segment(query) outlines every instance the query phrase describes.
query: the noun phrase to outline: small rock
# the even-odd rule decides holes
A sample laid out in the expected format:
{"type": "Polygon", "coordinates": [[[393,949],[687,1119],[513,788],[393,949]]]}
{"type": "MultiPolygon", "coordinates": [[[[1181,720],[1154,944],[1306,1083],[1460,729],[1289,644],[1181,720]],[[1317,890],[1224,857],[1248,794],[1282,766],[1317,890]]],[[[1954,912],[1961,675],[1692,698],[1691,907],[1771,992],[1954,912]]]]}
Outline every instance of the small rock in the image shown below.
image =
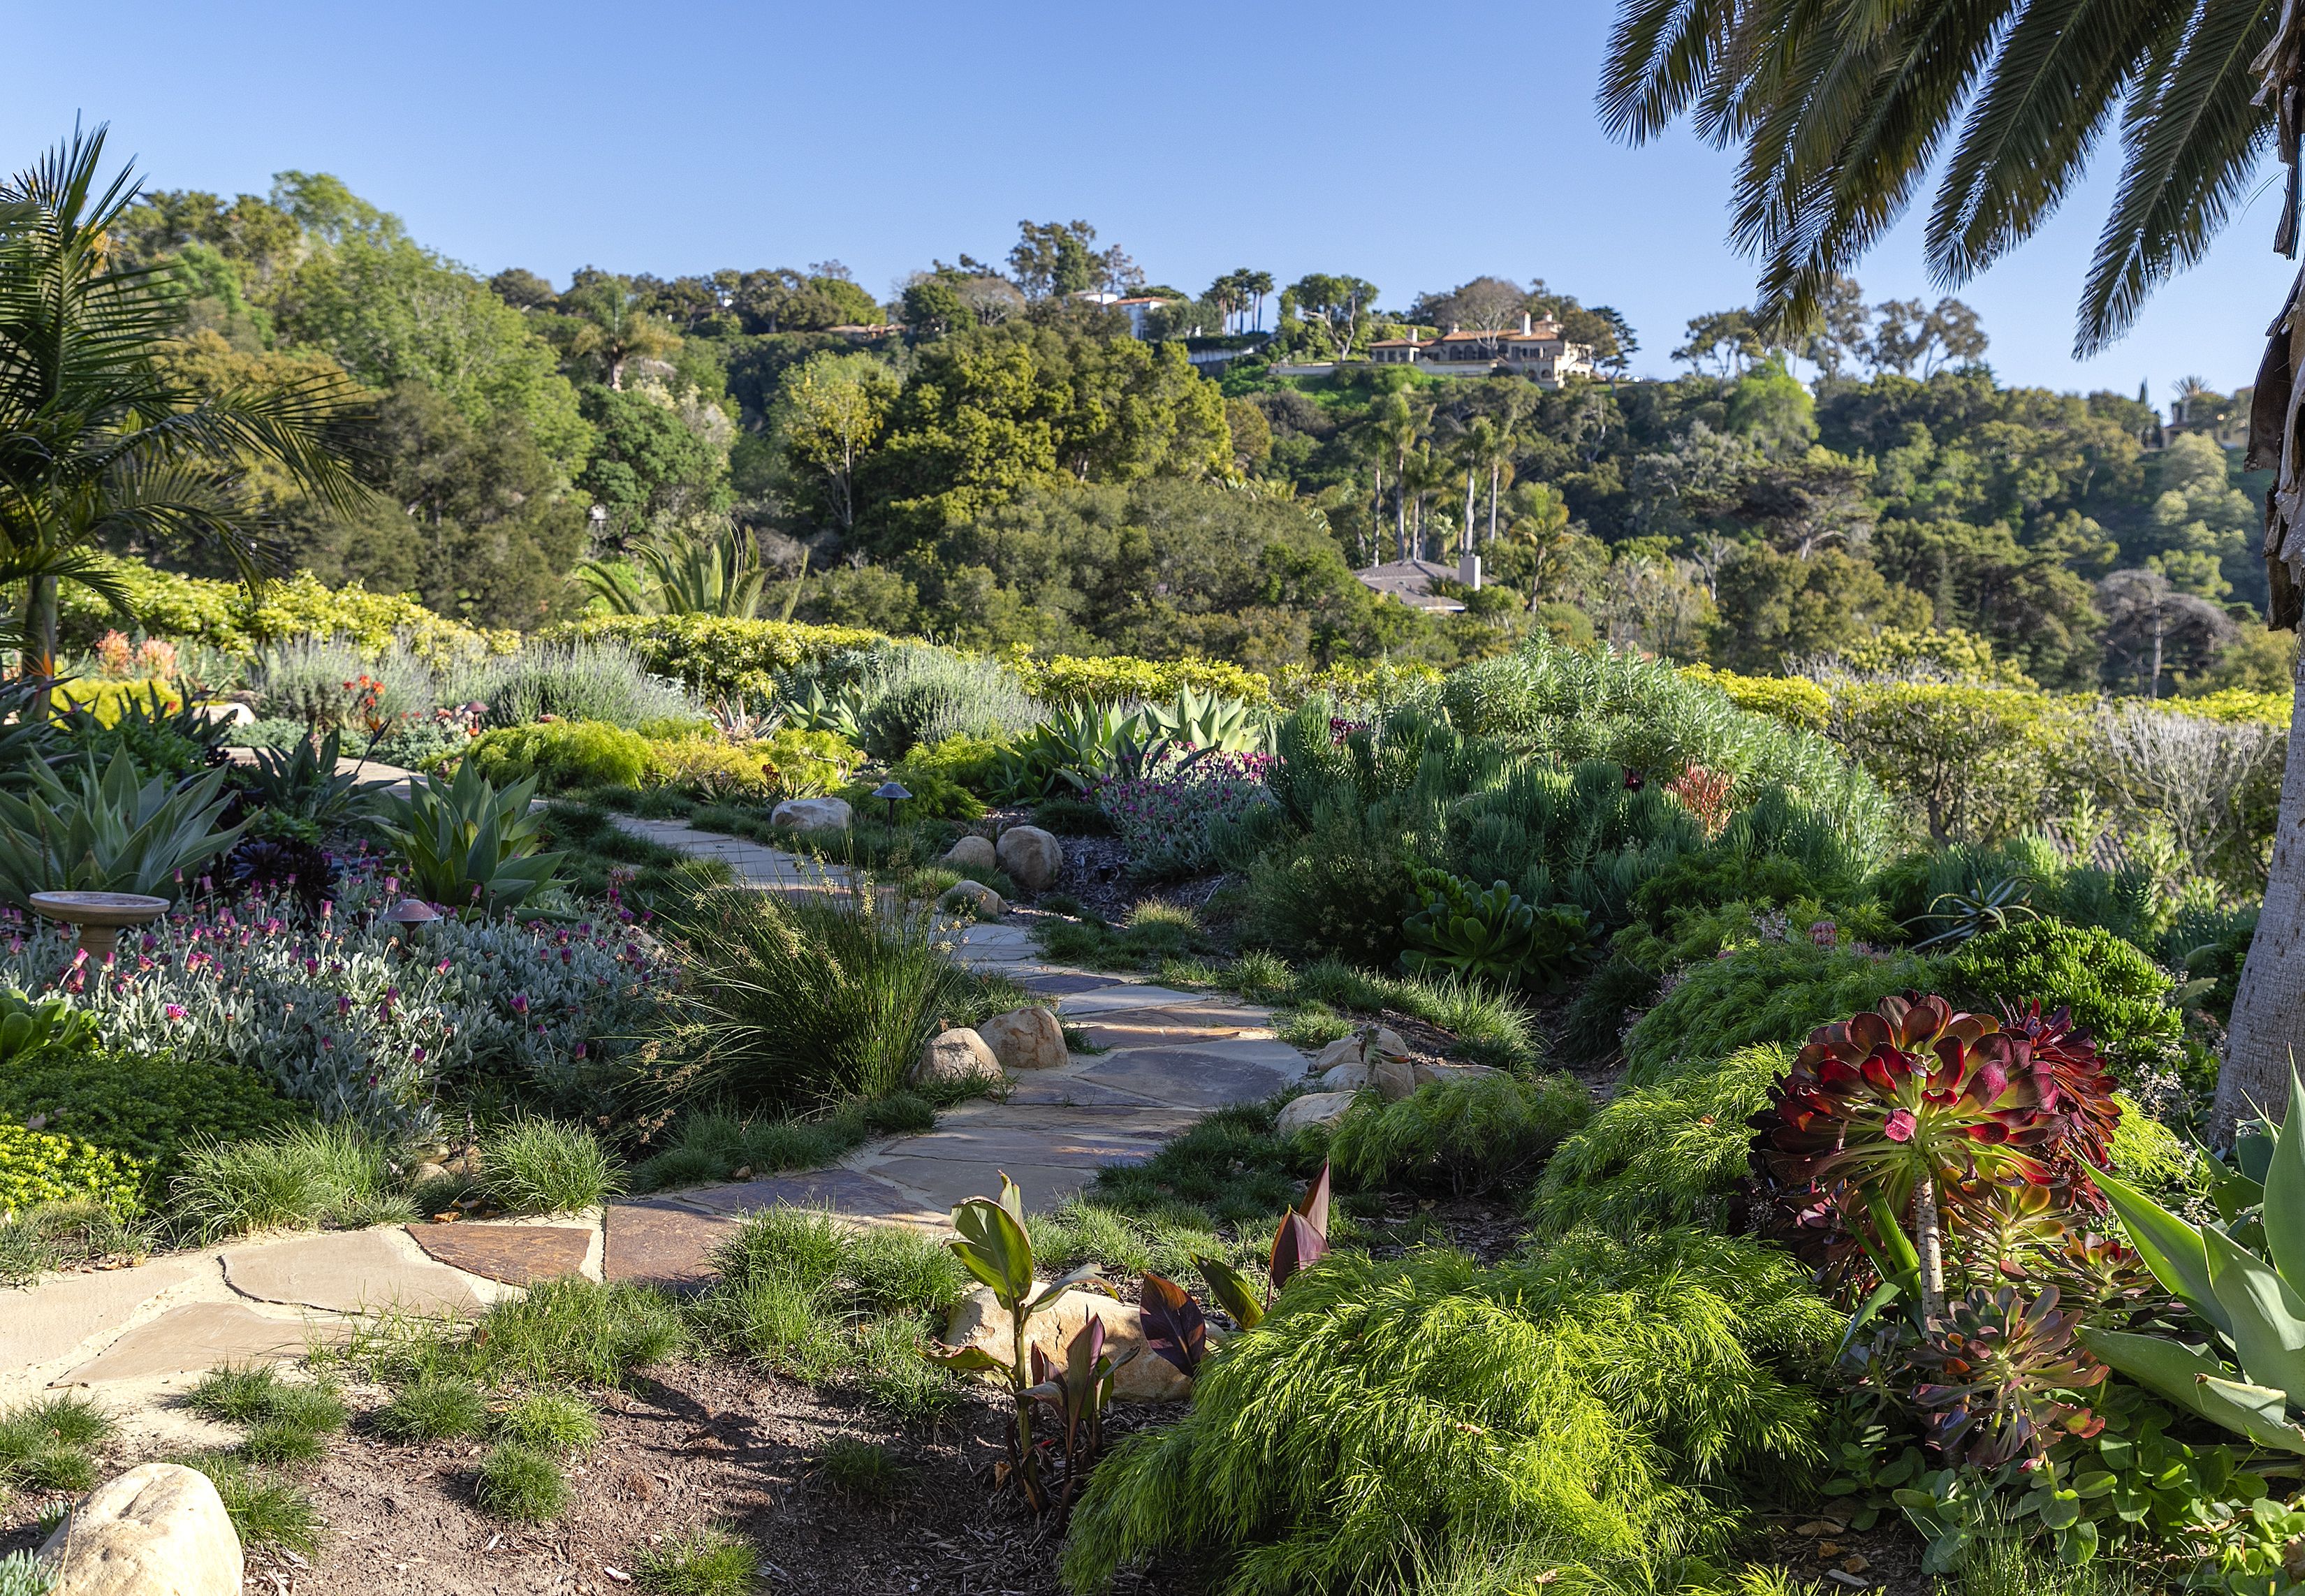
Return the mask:
{"type": "Polygon", "coordinates": [[[1371,1082],[1388,1102],[1399,1101],[1414,1094],[1417,1085],[1413,1067],[1406,1058],[1382,1053],[1373,1047],[1369,1068],[1371,1082]]]}
{"type": "Polygon", "coordinates": [[[40,1554],[59,1568],[58,1589],[78,1596],[240,1596],[244,1571],[242,1547],[217,1489],[206,1475],[178,1464],[145,1464],[100,1486],[47,1540],[40,1554]]]}
{"type": "Polygon", "coordinates": [[[1456,1083],[1466,1082],[1506,1073],[1493,1066],[1467,1064],[1418,1064],[1413,1066],[1412,1073],[1416,1084],[1422,1086],[1437,1082],[1456,1083]]]}
{"type": "Polygon", "coordinates": [[[1033,1006],[999,1014],[982,1022],[974,1028],[1006,1071],[1018,1071],[1063,1067],[1070,1059],[1059,1018],[1049,1007],[1033,1006]]]}
{"type": "Polygon", "coordinates": [[[257,717],[254,709],[246,702],[216,701],[193,706],[193,715],[211,725],[248,726],[255,724],[257,717]]]}
{"type": "Polygon", "coordinates": [[[940,862],[958,870],[991,870],[997,867],[996,851],[991,840],[971,833],[957,839],[940,862]]]}
{"type": "MultiPolygon", "coordinates": [[[[1145,1350],[1138,1309],[1106,1295],[1082,1290],[1069,1290],[1027,1321],[1028,1347],[1037,1346],[1061,1366],[1067,1347],[1093,1315],[1103,1321],[1108,1353],[1117,1357],[1128,1348],[1138,1349],[1115,1373],[1113,1396],[1124,1401],[1178,1402],[1188,1398],[1193,1382],[1172,1364],[1145,1350]]],[[[1005,1360],[1011,1352],[1011,1328],[1008,1313],[998,1306],[989,1288],[980,1288],[960,1303],[948,1324],[946,1340],[952,1347],[976,1346],[1005,1360]]],[[[998,1381],[1004,1377],[988,1373],[986,1379],[998,1381]]],[[[1044,1287],[1035,1281],[1035,1294],[1044,1287]]]]}
{"type": "Polygon", "coordinates": [[[1829,1560],[1841,1555],[1841,1549],[1838,1541],[1827,1540],[1820,1541],[1815,1549],[1815,1554],[1820,1560],[1829,1560]]]}
{"type": "Polygon", "coordinates": [[[1373,1083],[1369,1066],[1357,1058],[1348,1058],[1331,1066],[1320,1076],[1320,1085],[1323,1091],[1356,1091],[1365,1089],[1373,1083]]]}
{"type": "Polygon", "coordinates": [[[1336,1040],[1326,1046],[1315,1058],[1308,1073],[1323,1074],[1340,1064],[1362,1062],[1364,1039],[1358,1032],[1336,1040]]]}
{"type": "Polygon", "coordinates": [[[1350,1108],[1358,1093],[1351,1091],[1323,1091],[1303,1094],[1291,1099],[1282,1107],[1276,1118],[1274,1131],[1276,1136],[1285,1138],[1302,1129],[1314,1125],[1331,1126],[1350,1108]]]}
{"type": "Polygon", "coordinates": [[[420,1186],[431,1182],[451,1179],[449,1172],[444,1165],[438,1162],[423,1162],[416,1165],[411,1169],[409,1178],[412,1184],[420,1186]]]}
{"type": "Polygon", "coordinates": [[[1389,1057],[1406,1059],[1411,1057],[1411,1051],[1402,1038],[1390,1027],[1374,1026],[1366,1032],[1366,1045],[1369,1055],[1389,1057]]]}
{"type": "Polygon", "coordinates": [[[1028,893],[1038,893],[1055,880],[1063,868],[1063,849],[1052,834],[1035,826],[1014,826],[1003,832],[995,849],[998,866],[1028,893]]]}
{"type": "Polygon", "coordinates": [[[771,824],[798,831],[846,830],[852,823],[852,811],[849,804],[840,798],[818,798],[786,800],[775,807],[770,817],[771,824]]]}
{"type": "Polygon", "coordinates": [[[1839,1584],[1857,1589],[1871,1589],[1870,1583],[1861,1576],[1846,1572],[1839,1567],[1826,1570],[1826,1577],[1839,1584]]]}
{"type": "Polygon", "coordinates": [[[1807,1522],[1796,1526],[1793,1532],[1804,1536],[1829,1536],[1840,1533],[1846,1527],[1842,1522],[1817,1519],[1807,1522]]]}
{"type": "Polygon", "coordinates": [[[938,901],[940,907],[948,912],[968,912],[981,921],[999,920],[1005,914],[1007,906],[1003,899],[991,888],[974,880],[963,880],[948,888],[938,901]]]}
{"type": "Polygon", "coordinates": [[[446,1175],[460,1179],[471,1180],[479,1178],[481,1171],[481,1158],[477,1147],[467,1147],[442,1159],[440,1166],[446,1175]]]}
{"type": "Polygon", "coordinates": [[[911,1079],[917,1083],[999,1078],[1001,1072],[999,1060],[975,1030],[960,1027],[942,1032],[926,1042],[913,1071],[911,1079]]]}
{"type": "Polygon", "coordinates": [[[1840,1567],[1851,1574],[1863,1574],[1870,1567],[1869,1560],[1861,1554],[1853,1551],[1841,1560],[1840,1567]]]}

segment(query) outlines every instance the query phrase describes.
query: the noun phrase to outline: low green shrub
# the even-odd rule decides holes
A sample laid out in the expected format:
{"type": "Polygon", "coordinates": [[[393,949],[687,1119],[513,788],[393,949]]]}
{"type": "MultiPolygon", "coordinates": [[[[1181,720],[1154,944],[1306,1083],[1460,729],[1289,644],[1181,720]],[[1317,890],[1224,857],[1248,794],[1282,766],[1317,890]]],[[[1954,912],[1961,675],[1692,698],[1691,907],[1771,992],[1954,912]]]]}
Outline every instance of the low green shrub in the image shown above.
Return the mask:
{"type": "Polygon", "coordinates": [[[174,1460],[206,1474],[214,1484],[244,1547],[310,1554],[318,1549],[321,1523],[317,1507],[308,1494],[233,1452],[200,1454],[174,1460]]]}
{"type": "Polygon", "coordinates": [[[498,1438],[506,1443],[548,1455],[558,1455],[588,1450],[599,1441],[600,1427],[597,1413],[591,1405],[573,1394],[557,1390],[537,1390],[519,1398],[498,1418],[498,1438]]]}
{"type": "Polygon", "coordinates": [[[1765,944],[1688,967],[1675,985],[1632,1026],[1624,1038],[1626,1086],[1650,1086],[1688,1070],[1703,1068],[1752,1043],[1778,1040],[1800,1041],[1816,1027],[1870,1007],[1883,996],[1933,986],[1934,966],[1921,955],[1904,953],[1879,955],[1796,941],[1765,944]]]}
{"type": "Polygon", "coordinates": [[[1944,957],[1944,992],[1958,1005],[1990,1013],[2003,1005],[2040,1004],[2045,1013],[2070,1006],[2076,1023],[2086,1028],[2116,1062],[2165,1058],[2183,1036],[2182,1015],[2168,1000],[2173,979],[2131,943],[2105,930],[2044,918],[2014,924],[1973,938],[1944,957]]]}
{"type": "Polygon", "coordinates": [[[709,1526],[668,1536],[662,1545],[649,1547],[635,1560],[634,1573],[641,1588],[659,1596],[752,1596],[758,1584],[761,1565],[758,1551],[749,1543],[727,1531],[709,1526]]]}
{"type": "Polygon", "coordinates": [[[0,1120],[0,1220],[38,1204],[81,1201],[101,1203],[124,1218],[139,1211],[147,1173],[134,1159],[71,1137],[28,1129],[18,1124],[0,1120]]]}
{"type": "Polygon", "coordinates": [[[893,1500],[902,1489],[906,1470],[885,1446],[852,1437],[839,1437],[828,1447],[817,1467],[821,1477],[829,1488],[861,1503],[881,1505],[893,1500]]]}
{"type": "Polygon", "coordinates": [[[1597,1110],[1584,1126],[1565,1140],[1546,1164],[1530,1210],[1538,1227],[1558,1234],[1586,1224],[1610,1235],[1627,1235],[1676,1224],[1729,1228],[1729,1210],[1748,1175],[1752,1132],[1745,1121],[1765,1102],[1768,1085],[1790,1067],[1792,1047],[1784,1043],[1763,1043],[1736,1050],[1713,1068],[1690,1070],[1653,1086],[1628,1090],[1597,1110]]]}
{"type": "Polygon", "coordinates": [[[651,744],[636,734],[602,722],[586,720],[504,726],[486,733],[468,745],[463,756],[489,781],[500,787],[534,777],[539,791],[550,794],[584,786],[640,786],[651,768],[651,744]]]}
{"type": "Polygon", "coordinates": [[[542,1524],[553,1520],[566,1509],[571,1494],[567,1480],[558,1464],[549,1456],[511,1444],[499,1444],[489,1451],[480,1464],[475,1494],[480,1506],[489,1514],[518,1522],[542,1524]]]}
{"type": "Polygon", "coordinates": [[[1354,809],[1323,810],[1314,816],[1310,828],[1292,847],[1267,851],[1255,860],[1248,875],[1255,931],[1277,950],[1294,956],[1324,958],[1371,968],[1393,967],[1405,946],[1403,926],[1420,905],[1414,880],[1401,857],[1402,837],[1379,830],[1372,816],[1354,809]]]}
{"type": "Polygon", "coordinates": [[[481,1187],[494,1204],[516,1214],[565,1214],[591,1209],[621,1192],[624,1183],[597,1136],[586,1127],[532,1116],[524,1116],[508,1122],[484,1138],[481,1144],[481,1187]]]}
{"type": "Polygon", "coordinates": [[[48,1049],[14,1059],[0,1068],[0,1117],[23,1124],[40,1117],[47,1130],[118,1154],[141,1170],[140,1201],[157,1204],[191,1148],[270,1136],[303,1119],[303,1110],[279,1096],[254,1070],[225,1061],[122,1050],[97,1052],[48,1049]]]}
{"type": "Polygon", "coordinates": [[[863,629],[686,614],[642,616],[585,616],[547,632],[548,638],[619,641],[634,651],[651,672],[677,679],[707,698],[766,698],[775,692],[775,674],[845,649],[858,649],[880,640],[880,634],[863,629]]]}
{"type": "Polygon", "coordinates": [[[1096,1470],[1075,1512],[1062,1571],[1075,1592],[1103,1590],[1122,1565],[1166,1552],[1207,1559],[1221,1589],[1280,1596],[1399,1588],[1419,1562],[1510,1545],[1551,1566],[1641,1586],[1675,1558],[1719,1549],[1740,1522],[1731,1503],[1768,1501],[1812,1458],[1824,1413],[1812,1386],[1843,1328],[1843,1316],[1807,1289],[1792,1260],[1739,1239],[1673,1230],[1626,1243],[1584,1231],[1493,1269],[1448,1252],[1386,1262],[1339,1253],[1293,1280],[1270,1315],[1203,1365],[1189,1410],[1175,1422],[1122,1439],[1096,1470]]]}
{"type": "Polygon", "coordinates": [[[413,1205],[396,1190],[386,1147],[353,1125],[296,1125],[268,1139],[217,1145],[190,1150],[170,1192],[174,1221],[208,1241],[256,1231],[314,1227],[324,1224],[346,1227],[415,1219],[413,1205]]]}
{"type": "Polygon", "coordinates": [[[1444,1189],[1454,1194],[1489,1191],[1524,1179],[1593,1112],[1588,1092],[1570,1076],[1527,1082],[1501,1074],[1424,1085],[1407,1099],[1387,1104],[1365,1093],[1334,1127],[1328,1153],[1338,1176],[1348,1184],[1365,1189],[1400,1186],[1444,1189]]]}
{"type": "Polygon", "coordinates": [[[453,691],[455,698],[483,702],[493,726],[521,726],[552,716],[562,721],[595,722],[628,729],[675,720],[693,720],[698,709],[693,699],[657,674],[644,654],[611,637],[533,642],[516,652],[485,659],[457,676],[453,691]]]}

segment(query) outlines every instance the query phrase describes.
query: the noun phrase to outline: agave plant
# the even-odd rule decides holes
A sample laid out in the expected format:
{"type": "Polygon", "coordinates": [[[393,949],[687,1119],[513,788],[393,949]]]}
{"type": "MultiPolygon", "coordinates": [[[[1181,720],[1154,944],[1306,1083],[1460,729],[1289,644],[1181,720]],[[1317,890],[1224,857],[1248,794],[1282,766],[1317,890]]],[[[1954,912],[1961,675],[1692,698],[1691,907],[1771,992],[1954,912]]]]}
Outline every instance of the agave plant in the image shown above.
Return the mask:
{"type": "Polygon", "coordinates": [[[863,722],[871,706],[862,690],[851,683],[828,697],[820,682],[812,679],[786,696],[775,712],[782,723],[800,731],[832,732],[852,743],[861,741],[863,722]]]}
{"type": "Polygon", "coordinates": [[[1931,904],[1930,912],[1918,917],[1908,929],[1918,930],[1928,924],[1942,924],[1941,930],[1914,944],[1916,950],[1963,944],[1978,936],[2038,917],[2029,902],[2029,884],[2020,878],[2009,877],[1965,890],[1942,893],[1931,904]]]}
{"type": "MultiPolygon", "coordinates": [[[[2049,1185],[2072,1176],[2065,1142],[2075,1117],[2052,1065],[2024,1031],[2004,1031],[1993,1016],[1956,1012],[1941,996],[1884,998],[1875,1009],[1814,1031],[1785,1078],[1771,1087],[1769,1106],[1753,1117],[1756,1160],[1810,1227],[1839,1220],[1863,1244],[1885,1280],[1910,1285],[1927,1328],[1939,1324],[1944,1309],[1942,1235],[1946,1207],[1981,1203],[2000,1182],[2049,1185]]],[[[2080,1048],[2070,1033],[2060,1033],[2054,1045],[2080,1048]]],[[[2107,1090],[2099,1071],[2093,1090],[2107,1090]]]]}
{"type": "Polygon", "coordinates": [[[1028,802],[1050,795],[1066,786],[1081,793],[1115,774],[1123,743],[1144,743],[1145,726],[1142,717],[1112,704],[1065,705],[1018,739],[1013,747],[1004,752],[993,776],[994,794],[1008,802],[1028,802]]]}
{"type": "Polygon", "coordinates": [[[2151,1334],[2084,1329],[2083,1344],[2112,1368],[2184,1407],[2262,1446],[2305,1455],[2305,1426],[2293,1415],[2305,1406],[2305,1089],[2292,1068],[2288,1108],[2265,1165],[2260,1203],[2226,1224],[2188,1224],[2117,1177],[2099,1173],[2097,1183],[2156,1280],[2213,1329],[2215,1337],[2204,1346],[2151,1334]],[[2262,1234],[2263,1254],[2244,1248],[2234,1234],[2262,1234]]]}
{"type": "Polygon", "coordinates": [[[0,793],[0,898],[28,911],[34,893],[69,890],[126,892],[174,898],[183,890],[183,877],[231,846],[242,828],[217,825],[228,800],[221,792],[225,773],[215,769],[180,784],[160,777],[144,781],[133,760],[123,751],[99,771],[92,754],[65,767],[71,779],[44,760],[30,767],[30,788],[21,794],[0,793]]]}
{"type": "Polygon", "coordinates": [[[1409,946],[1401,961],[1411,972],[1446,972],[1505,987],[1526,981],[1556,989],[1590,949],[1592,940],[1586,910],[1575,904],[1554,904],[1542,909],[1526,903],[1501,879],[1484,891],[1448,872],[1411,866],[1411,876],[1423,896],[1423,905],[1402,927],[1409,946]]]}
{"type": "Polygon", "coordinates": [[[1929,1418],[1932,1439],[1941,1452],[1982,1468],[1996,1467],[2024,1452],[2042,1454],[2052,1441],[2068,1436],[2090,1438],[2103,1429],[2105,1421],[2072,1396],[2102,1384],[2109,1371],[2076,1341],[2082,1312],[2059,1312],[2059,1290],[2051,1285],[2028,1303],[2014,1286],[1973,1289],[1951,1305],[1944,1325],[1909,1355],[1912,1364],[1926,1377],[1912,1391],[1912,1400],[1929,1418]]]}
{"type": "Polygon", "coordinates": [[[1170,704],[1147,706],[1139,713],[1147,733],[1187,750],[1230,752],[1269,752],[1272,735],[1271,717],[1243,701],[1212,692],[1203,692],[1188,684],[1182,688],[1177,699],[1170,704]]]}
{"type": "Polygon", "coordinates": [[[234,781],[261,811],[306,821],[321,831],[336,829],[349,819],[361,793],[384,784],[362,781],[357,770],[340,773],[341,732],[331,728],[316,747],[310,737],[299,737],[291,750],[260,746],[251,750],[251,762],[235,772],[234,781]]]}
{"type": "Polygon", "coordinates": [[[395,849],[406,884],[420,896],[464,915],[489,918],[514,910],[551,880],[565,854],[540,853],[540,819],[530,811],[536,779],[531,777],[499,792],[467,760],[452,780],[436,775],[413,782],[406,797],[387,792],[376,795],[376,823],[395,849]]]}

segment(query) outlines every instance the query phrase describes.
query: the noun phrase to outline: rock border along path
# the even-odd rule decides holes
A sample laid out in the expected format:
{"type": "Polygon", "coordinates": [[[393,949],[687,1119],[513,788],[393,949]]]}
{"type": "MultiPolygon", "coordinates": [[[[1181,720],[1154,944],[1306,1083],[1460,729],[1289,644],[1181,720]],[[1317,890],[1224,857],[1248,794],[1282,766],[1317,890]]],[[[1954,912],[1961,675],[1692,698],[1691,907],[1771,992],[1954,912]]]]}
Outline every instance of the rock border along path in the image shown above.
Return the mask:
{"type": "MultiPolygon", "coordinates": [[[[269,1238],[159,1258],[132,1269],[50,1277],[28,1292],[0,1290],[0,1407],[53,1386],[90,1386],[138,1430],[180,1440],[208,1428],[165,1401],[217,1363],[293,1360],[310,1344],[344,1340],[360,1315],[389,1308],[470,1315],[538,1280],[566,1273],[689,1288],[709,1278],[708,1252],[749,1214],[781,1202],[827,1207],[855,1221],[942,1229],[959,1200],[997,1193],[1002,1171],[1018,1182],[1035,1211],[1053,1208],[1082,1189],[1101,1165],[1137,1161],[1212,1108],[1264,1099],[1304,1075],[1306,1056],[1273,1037],[1271,1011],[1221,996],[1193,994],[1043,963],[1023,927],[987,922],[961,931],[959,958],[973,968],[1004,974],[1046,1000],[1101,1053],[1070,1055],[1066,1066],[1022,1074],[1003,1099],[974,1100],[943,1113],[932,1131],[873,1142],[829,1168],[616,1201],[600,1213],[541,1219],[409,1226],[269,1238]]],[[[767,891],[819,890],[846,881],[846,872],[753,842],[668,822],[617,817],[625,830],[685,853],[726,862],[738,884],[767,891]]]]}

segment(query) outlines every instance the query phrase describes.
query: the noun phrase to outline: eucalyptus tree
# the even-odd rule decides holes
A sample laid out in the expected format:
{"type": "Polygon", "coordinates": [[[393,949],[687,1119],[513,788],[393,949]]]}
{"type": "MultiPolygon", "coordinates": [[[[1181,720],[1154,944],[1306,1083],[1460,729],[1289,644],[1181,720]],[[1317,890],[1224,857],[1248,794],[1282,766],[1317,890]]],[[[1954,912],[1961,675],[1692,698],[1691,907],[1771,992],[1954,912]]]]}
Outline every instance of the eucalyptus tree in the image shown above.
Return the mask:
{"type": "MultiPolygon", "coordinates": [[[[1598,93],[1603,122],[1617,136],[1646,141],[1686,115],[1710,141],[1739,151],[1731,237],[1760,265],[1756,319],[1793,335],[1811,328],[1829,289],[1933,183],[1925,233],[1927,263],[1945,287],[1969,279],[2031,236],[2074,190],[2095,158],[2117,143],[2119,174],[2078,304],[2075,354],[2093,355],[2130,328],[2154,287],[2200,258],[2247,196],[2268,149],[2289,167],[2274,244],[2293,258],[2299,236],[2301,131],[2305,131],[2305,8],[2268,0],[1914,0],[1889,6],[1856,0],[1623,0],[1598,93]]],[[[2253,1106],[2281,1112],[2292,1047],[2305,1030],[2305,757],[2290,759],[2262,914],[2238,991],[2212,1129],[2223,1138],[2253,1106]]],[[[2273,626],[2292,629],[2305,612],[2305,457],[2291,399],[2305,353],[2305,276],[2277,312],[2254,394],[2249,463],[2279,470],[2264,530],[2273,626]]],[[[2301,692],[2289,747],[2305,751],[2305,692],[2301,692]]]]}
{"type": "Polygon", "coordinates": [[[351,511],[365,498],[347,463],[346,443],[363,413],[360,393],[336,372],[204,395],[187,388],[160,358],[181,327],[183,296],[163,267],[119,260],[112,242],[140,191],[130,170],[101,177],[105,128],[74,134],[0,186],[0,582],[19,588],[23,675],[53,675],[60,584],[77,582],[125,611],[128,597],[104,553],[106,543],[164,544],[200,539],[223,548],[252,587],[266,578],[262,505],[249,482],[253,471],[268,468],[334,512],[351,511]]]}

